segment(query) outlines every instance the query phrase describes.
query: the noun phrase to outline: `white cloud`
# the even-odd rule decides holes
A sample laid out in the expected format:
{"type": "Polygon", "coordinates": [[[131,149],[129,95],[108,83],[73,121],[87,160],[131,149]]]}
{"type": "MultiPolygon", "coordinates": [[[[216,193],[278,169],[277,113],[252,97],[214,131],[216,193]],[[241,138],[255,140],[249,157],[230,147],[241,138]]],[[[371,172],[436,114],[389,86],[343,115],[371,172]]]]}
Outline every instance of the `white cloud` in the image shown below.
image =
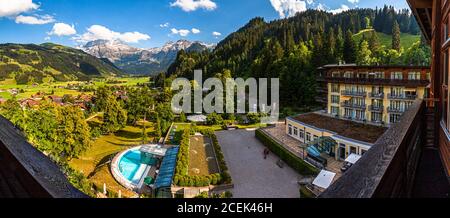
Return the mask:
{"type": "Polygon", "coordinates": [[[332,10],[327,11],[333,14],[336,14],[346,11],[350,9],[347,5],[342,5],[340,6],[342,7],[332,10]]]}
{"type": "Polygon", "coordinates": [[[192,30],[191,30],[193,34],[199,34],[201,31],[200,30],[196,28],[192,28],[192,30]]]}
{"type": "Polygon", "coordinates": [[[179,35],[183,37],[188,36],[190,34],[190,30],[182,29],[179,30],[175,28],[172,28],[171,30],[171,34],[174,35],[179,35]]]}
{"type": "Polygon", "coordinates": [[[162,24],[158,25],[162,28],[166,28],[170,26],[170,23],[167,22],[167,23],[162,24]]]}
{"type": "Polygon", "coordinates": [[[26,16],[20,15],[15,18],[15,22],[19,24],[23,24],[38,25],[46,24],[55,22],[55,20],[52,16],[48,15],[41,16],[37,15],[33,16],[26,16]]]}
{"type": "Polygon", "coordinates": [[[50,38],[52,37],[48,36],[43,39],[46,41],[50,41],[52,39],[50,38]]]}
{"type": "Polygon", "coordinates": [[[0,17],[13,16],[25,12],[32,10],[38,9],[39,5],[32,2],[32,0],[0,0],[0,17]]]}
{"type": "Polygon", "coordinates": [[[208,11],[214,10],[217,8],[217,4],[211,0],[177,0],[174,2],[170,3],[170,6],[173,7],[178,7],[182,9],[184,11],[188,12],[192,11],[196,11],[198,9],[203,9],[210,10],[208,11]]]}
{"type": "Polygon", "coordinates": [[[77,33],[74,27],[74,25],[71,25],[63,23],[55,23],[53,27],[51,31],[51,32],[47,33],[50,35],[63,36],[68,36],[73,35],[77,33]]]}
{"type": "Polygon", "coordinates": [[[359,0],[348,0],[348,2],[354,4],[359,3],[359,0]]]}
{"type": "MultiPolygon", "coordinates": [[[[271,3],[274,9],[278,12],[280,17],[282,18],[294,16],[297,12],[307,11],[306,2],[302,0],[270,0],[271,3]]],[[[308,3],[310,2],[313,3],[313,1],[308,0],[308,3]]]]}
{"type": "Polygon", "coordinates": [[[139,41],[143,41],[148,40],[151,38],[149,35],[134,31],[135,32],[126,32],[122,33],[113,31],[109,29],[106,27],[99,25],[91,25],[84,34],[74,37],[73,39],[81,43],[85,43],[90,41],[101,40],[119,40],[128,43],[138,43],[139,41]]]}
{"type": "Polygon", "coordinates": [[[316,10],[325,11],[326,11],[326,7],[327,8],[324,4],[320,3],[318,3],[317,7],[316,5],[316,10]]]}
{"type": "Polygon", "coordinates": [[[217,32],[215,31],[211,34],[216,37],[216,38],[222,35],[220,32],[217,32]]]}

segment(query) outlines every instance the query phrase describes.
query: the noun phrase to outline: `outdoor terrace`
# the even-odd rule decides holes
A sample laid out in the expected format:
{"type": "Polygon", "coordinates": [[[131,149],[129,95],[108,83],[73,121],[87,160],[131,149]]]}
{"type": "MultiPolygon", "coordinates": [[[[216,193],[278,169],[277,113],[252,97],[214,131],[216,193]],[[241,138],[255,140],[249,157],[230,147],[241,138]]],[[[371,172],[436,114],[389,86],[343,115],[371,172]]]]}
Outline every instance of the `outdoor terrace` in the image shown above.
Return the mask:
{"type": "Polygon", "coordinates": [[[344,137],[353,139],[364,142],[371,143],[375,143],[378,139],[387,129],[383,127],[366,124],[335,118],[329,116],[323,115],[316,113],[309,113],[290,118],[291,119],[318,128],[325,130],[331,131],[339,135],[344,137]]]}

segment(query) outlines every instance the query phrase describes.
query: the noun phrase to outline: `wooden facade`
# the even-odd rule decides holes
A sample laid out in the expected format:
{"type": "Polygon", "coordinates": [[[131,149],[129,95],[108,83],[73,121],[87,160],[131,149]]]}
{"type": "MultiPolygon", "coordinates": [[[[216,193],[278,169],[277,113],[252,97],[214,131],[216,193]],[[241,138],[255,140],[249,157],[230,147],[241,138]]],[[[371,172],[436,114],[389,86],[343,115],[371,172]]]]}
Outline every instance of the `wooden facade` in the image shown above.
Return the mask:
{"type": "Polygon", "coordinates": [[[450,68],[450,0],[408,0],[409,5],[419,24],[425,37],[431,45],[432,51],[432,59],[431,74],[432,82],[430,96],[432,101],[427,105],[434,107],[435,117],[435,124],[434,128],[436,128],[435,147],[439,149],[441,160],[443,164],[448,178],[450,178],[450,125],[449,87],[450,75],[449,77],[450,68]]]}

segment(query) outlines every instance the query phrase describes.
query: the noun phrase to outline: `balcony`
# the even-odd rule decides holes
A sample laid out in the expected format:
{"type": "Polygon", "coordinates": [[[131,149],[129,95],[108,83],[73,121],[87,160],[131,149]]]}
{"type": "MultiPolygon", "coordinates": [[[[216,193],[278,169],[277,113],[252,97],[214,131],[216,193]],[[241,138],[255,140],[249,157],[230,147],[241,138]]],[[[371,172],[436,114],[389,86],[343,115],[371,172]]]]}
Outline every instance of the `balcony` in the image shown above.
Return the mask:
{"type": "Polygon", "coordinates": [[[405,108],[388,107],[388,113],[403,113],[405,112],[405,108]]]}
{"type": "Polygon", "coordinates": [[[364,104],[355,104],[350,102],[344,101],[346,102],[342,102],[341,105],[343,107],[350,108],[359,109],[366,110],[367,108],[368,107],[364,104]]]}
{"type": "Polygon", "coordinates": [[[401,119],[399,123],[393,124],[378,140],[367,153],[339,179],[319,196],[321,198],[380,198],[411,197],[414,187],[414,183],[422,151],[422,147],[424,140],[424,133],[426,129],[425,114],[425,105],[423,101],[417,99],[414,103],[401,119]]]}
{"type": "Polygon", "coordinates": [[[384,107],[383,106],[371,105],[370,104],[369,110],[372,112],[378,112],[382,113],[384,111],[384,107]]]}
{"type": "Polygon", "coordinates": [[[417,99],[418,95],[401,95],[389,94],[388,97],[388,99],[393,100],[406,100],[415,101],[413,100],[417,99]]]}
{"type": "Polygon", "coordinates": [[[364,78],[351,78],[337,77],[325,76],[324,81],[333,83],[350,84],[374,85],[377,86],[396,86],[417,87],[425,87],[429,85],[431,83],[427,80],[413,80],[401,79],[403,80],[397,79],[386,79],[364,78]]]}
{"type": "Polygon", "coordinates": [[[87,196],[72,186],[61,171],[59,167],[54,163],[50,159],[27,142],[21,133],[6,119],[0,116],[0,194],[0,198],[85,198],[87,196]]]}
{"type": "Polygon", "coordinates": [[[341,93],[341,95],[345,96],[358,97],[365,97],[367,96],[367,92],[362,92],[347,90],[343,90],[341,93]]]}
{"type": "Polygon", "coordinates": [[[369,96],[370,98],[379,99],[384,99],[384,95],[385,97],[384,93],[370,93],[369,96]]]}

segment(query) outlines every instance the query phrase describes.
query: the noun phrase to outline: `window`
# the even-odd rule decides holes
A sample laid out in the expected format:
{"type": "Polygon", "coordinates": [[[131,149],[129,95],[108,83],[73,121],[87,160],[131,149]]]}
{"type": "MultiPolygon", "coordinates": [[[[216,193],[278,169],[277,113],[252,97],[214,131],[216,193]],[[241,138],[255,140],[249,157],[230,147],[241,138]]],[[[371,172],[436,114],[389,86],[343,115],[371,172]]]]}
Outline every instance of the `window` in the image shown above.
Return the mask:
{"type": "Polygon", "coordinates": [[[391,79],[398,80],[402,80],[403,78],[403,73],[401,72],[393,72],[391,75],[391,79]]]}
{"type": "Polygon", "coordinates": [[[350,146],[350,154],[357,154],[357,148],[352,146],[350,146]]]}
{"type": "Polygon", "coordinates": [[[306,135],[306,142],[311,142],[311,133],[307,132],[306,135]]]}
{"type": "Polygon", "coordinates": [[[401,115],[397,114],[390,114],[390,123],[396,123],[400,121],[400,119],[401,115]]]}
{"type": "Polygon", "coordinates": [[[292,126],[290,123],[288,126],[288,134],[291,135],[292,135],[292,126]]]}
{"type": "Polygon", "coordinates": [[[344,74],[344,78],[353,78],[353,72],[345,72],[344,74]]]}
{"type": "Polygon", "coordinates": [[[449,54],[447,49],[444,53],[443,58],[444,68],[442,72],[443,76],[442,91],[442,119],[443,123],[445,123],[447,130],[449,130],[450,124],[450,120],[448,115],[449,103],[449,92],[448,85],[449,75],[448,77],[449,71],[449,54]]]}
{"type": "Polygon", "coordinates": [[[400,101],[391,101],[390,104],[391,109],[402,111],[403,111],[405,107],[404,106],[404,102],[400,101]]]}
{"type": "Polygon", "coordinates": [[[340,100],[340,97],[335,95],[332,95],[331,98],[331,103],[335,104],[339,104],[340,100]]]}
{"type": "Polygon", "coordinates": [[[421,73],[419,72],[409,72],[408,75],[408,80],[420,80],[421,78],[421,73]]]}
{"type": "Polygon", "coordinates": [[[347,118],[351,119],[354,118],[354,110],[347,108],[345,108],[344,116],[347,118]]]}
{"type": "Polygon", "coordinates": [[[314,141],[316,141],[319,137],[316,135],[313,136],[314,141]]]}
{"type": "Polygon", "coordinates": [[[395,87],[391,88],[391,96],[395,96],[400,97],[404,96],[405,90],[404,92],[404,88],[400,87],[395,87]]]}
{"type": "Polygon", "coordinates": [[[302,139],[304,139],[305,135],[304,137],[304,130],[300,130],[299,134],[299,138],[302,139]]]}
{"type": "Polygon", "coordinates": [[[339,78],[340,76],[340,72],[332,72],[332,77],[335,78],[339,78]]]}
{"type": "Polygon", "coordinates": [[[380,86],[376,86],[372,87],[372,93],[375,95],[382,94],[384,92],[384,88],[380,86]]]}
{"type": "Polygon", "coordinates": [[[340,91],[339,84],[331,84],[331,92],[335,93],[339,93],[340,91]]]}
{"type": "Polygon", "coordinates": [[[373,112],[371,114],[371,122],[375,122],[377,123],[382,122],[382,113],[374,112],[373,112]]]}
{"type": "Polygon", "coordinates": [[[361,110],[356,110],[356,118],[354,119],[361,120],[365,120],[365,112],[361,110]]]}
{"type": "Polygon", "coordinates": [[[294,135],[297,136],[298,136],[298,128],[296,127],[294,127],[294,135]]]}
{"type": "Polygon", "coordinates": [[[334,115],[339,115],[339,107],[331,106],[331,114],[334,115]]]}

